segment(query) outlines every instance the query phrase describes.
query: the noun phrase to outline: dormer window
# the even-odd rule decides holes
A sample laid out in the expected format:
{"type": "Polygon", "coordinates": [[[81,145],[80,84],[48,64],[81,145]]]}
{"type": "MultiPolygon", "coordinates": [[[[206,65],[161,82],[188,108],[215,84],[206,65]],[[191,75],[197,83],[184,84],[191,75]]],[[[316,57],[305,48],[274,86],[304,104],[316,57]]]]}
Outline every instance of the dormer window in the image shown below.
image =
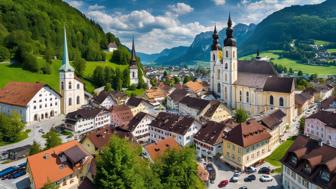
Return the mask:
{"type": "Polygon", "coordinates": [[[311,168],[309,164],[307,162],[304,166],[304,171],[306,174],[310,174],[311,172],[311,168]]]}
{"type": "Polygon", "coordinates": [[[296,165],[297,163],[297,158],[293,153],[293,156],[292,154],[290,158],[290,162],[292,165],[296,165]]]}
{"type": "Polygon", "coordinates": [[[321,180],[325,182],[329,182],[330,180],[330,174],[327,169],[325,169],[325,168],[320,171],[320,176],[321,180]]]}

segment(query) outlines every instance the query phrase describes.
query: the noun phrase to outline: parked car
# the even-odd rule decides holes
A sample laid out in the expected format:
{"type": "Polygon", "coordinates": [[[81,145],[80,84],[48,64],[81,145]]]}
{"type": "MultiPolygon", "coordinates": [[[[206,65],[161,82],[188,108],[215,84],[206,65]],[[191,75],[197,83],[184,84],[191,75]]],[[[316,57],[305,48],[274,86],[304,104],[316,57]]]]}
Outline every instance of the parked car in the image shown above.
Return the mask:
{"type": "Polygon", "coordinates": [[[259,169],[258,173],[261,174],[270,174],[271,173],[271,169],[268,167],[263,167],[259,169]]]}
{"type": "Polygon", "coordinates": [[[246,173],[253,173],[257,171],[257,169],[255,167],[251,166],[249,168],[248,166],[245,170],[246,173]]]}
{"type": "Polygon", "coordinates": [[[42,133],[43,131],[43,129],[40,129],[37,131],[42,133]]]}
{"type": "Polygon", "coordinates": [[[208,164],[207,164],[206,168],[209,174],[209,179],[211,184],[212,183],[213,185],[215,178],[216,180],[216,172],[213,165],[210,163],[208,164]]]}
{"type": "Polygon", "coordinates": [[[256,176],[254,175],[250,175],[244,178],[245,183],[246,182],[250,182],[256,180],[256,176]]]}
{"type": "Polygon", "coordinates": [[[18,168],[14,166],[10,166],[12,167],[9,167],[1,171],[0,172],[0,176],[1,178],[5,177],[5,176],[10,174],[16,171],[18,168]]]}
{"type": "Polygon", "coordinates": [[[26,170],[21,170],[15,173],[10,176],[11,179],[15,179],[22,176],[26,174],[26,170]]]}
{"type": "Polygon", "coordinates": [[[233,176],[232,178],[231,176],[230,182],[238,182],[239,178],[238,176],[233,176]]]}
{"type": "Polygon", "coordinates": [[[269,182],[273,180],[273,177],[269,175],[263,175],[260,177],[260,181],[263,182],[269,182]]]}
{"type": "Polygon", "coordinates": [[[228,180],[224,180],[222,181],[218,184],[218,188],[222,188],[226,186],[229,182],[228,180]]]}

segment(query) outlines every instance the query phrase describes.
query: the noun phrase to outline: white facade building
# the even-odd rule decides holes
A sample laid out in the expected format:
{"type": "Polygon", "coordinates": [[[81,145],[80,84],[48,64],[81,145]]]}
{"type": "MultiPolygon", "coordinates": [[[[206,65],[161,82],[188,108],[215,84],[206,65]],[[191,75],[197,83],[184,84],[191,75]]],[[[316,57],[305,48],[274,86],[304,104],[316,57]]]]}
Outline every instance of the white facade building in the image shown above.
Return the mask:
{"type": "Polygon", "coordinates": [[[160,112],[155,119],[150,125],[150,137],[150,141],[153,142],[170,137],[173,137],[176,141],[176,142],[182,146],[187,146],[185,145],[193,144],[193,138],[196,133],[201,129],[201,124],[193,118],[189,117],[182,117],[178,115],[164,112],[160,112]]]}
{"type": "Polygon", "coordinates": [[[10,114],[13,112],[17,112],[21,117],[22,121],[29,123],[37,121],[49,119],[55,117],[61,113],[60,104],[61,95],[47,85],[39,83],[17,82],[9,82],[4,88],[0,90],[0,112],[10,114]]]}
{"type": "Polygon", "coordinates": [[[84,89],[84,84],[76,77],[74,72],[75,72],[74,68],[70,65],[68,56],[67,39],[66,35],[66,31],[64,28],[64,49],[63,54],[62,65],[60,69],[59,68],[60,80],[60,89],[62,97],[62,104],[61,102],[62,113],[66,114],[77,110],[83,105],[85,104],[84,89]]]}
{"type": "Polygon", "coordinates": [[[149,134],[150,136],[149,130],[149,126],[150,124],[155,118],[149,114],[143,112],[139,112],[138,114],[134,116],[127,126],[126,129],[131,132],[134,138],[140,143],[147,143],[149,140],[149,134]]]}
{"type": "Polygon", "coordinates": [[[92,130],[106,126],[111,124],[111,120],[110,113],[107,111],[103,109],[94,107],[85,107],[83,108],[78,110],[74,112],[72,112],[66,115],[66,119],[65,123],[67,128],[73,131],[74,131],[77,136],[84,134],[92,130]]]}

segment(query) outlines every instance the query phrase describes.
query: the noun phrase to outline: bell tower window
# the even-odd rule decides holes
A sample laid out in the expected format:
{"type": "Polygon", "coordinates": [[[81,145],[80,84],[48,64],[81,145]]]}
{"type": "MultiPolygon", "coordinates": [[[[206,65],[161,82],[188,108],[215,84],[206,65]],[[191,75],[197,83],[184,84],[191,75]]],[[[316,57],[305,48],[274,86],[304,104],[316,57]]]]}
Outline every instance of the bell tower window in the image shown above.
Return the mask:
{"type": "Polygon", "coordinates": [[[228,52],[226,49],[226,57],[228,58],[229,57],[228,52]]]}
{"type": "Polygon", "coordinates": [[[217,92],[220,93],[221,93],[221,86],[219,82],[217,85],[217,92]]]}
{"type": "Polygon", "coordinates": [[[239,99],[241,103],[242,101],[242,91],[240,91],[239,94],[239,99]]]}
{"type": "Polygon", "coordinates": [[[228,69],[228,65],[229,64],[225,63],[225,69],[228,69]]]}
{"type": "Polygon", "coordinates": [[[216,57],[214,53],[213,56],[213,61],[216,61],[216,57]]]}
{"type": "Polygon", "coordinates": [[[249,92],[246,92],[246,102],[249,103],[249,92]]]}
{"type": "Polygon", "coordinates": [[[72,89],[72,83],[70,82],[68,83],[69,87],[67,88],[72,89]]]}

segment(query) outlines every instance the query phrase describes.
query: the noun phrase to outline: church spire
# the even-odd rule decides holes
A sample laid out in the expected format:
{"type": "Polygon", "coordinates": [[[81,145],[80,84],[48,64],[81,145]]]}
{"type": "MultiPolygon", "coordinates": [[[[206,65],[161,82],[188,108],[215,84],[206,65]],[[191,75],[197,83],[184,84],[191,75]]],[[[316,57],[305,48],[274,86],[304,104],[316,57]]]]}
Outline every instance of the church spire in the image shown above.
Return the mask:
{"type": "Polygon", "coordinates": [[[69,60],[68,51],[67,42],[66,29],[64,25],[64,45],[63,50],[62,65],[60,69],[60,71],[70,71],[74,72],[74,68],[70,65],[69,60]]]}
{"type": "Polygon", "coordinates": [[[134,41],[134,37],[133,35],[132,41],[132,45],[131,56],[131,60],[130,65],[133,66],[131,65],[136,65],[137,64],[136,55],[134,41]]]}
{"type": "Polygon", "coordinates": [[[235,47],[236,45],[236,41],[233,36],[233,32],[232,23],[230,12],[229,15],[229,16],[227,24],[226,35],[226,39],[224,41],[224,46],[230,46],[235,47]]]}
{"type": "Polygon", "coordinates": [[[212,34],[213,39],[212,50],[219,50],[220,48],[219,44],[218,43],[219,36],[218,35],[216,26],[215,24],[213,35],[212,34]]]}

